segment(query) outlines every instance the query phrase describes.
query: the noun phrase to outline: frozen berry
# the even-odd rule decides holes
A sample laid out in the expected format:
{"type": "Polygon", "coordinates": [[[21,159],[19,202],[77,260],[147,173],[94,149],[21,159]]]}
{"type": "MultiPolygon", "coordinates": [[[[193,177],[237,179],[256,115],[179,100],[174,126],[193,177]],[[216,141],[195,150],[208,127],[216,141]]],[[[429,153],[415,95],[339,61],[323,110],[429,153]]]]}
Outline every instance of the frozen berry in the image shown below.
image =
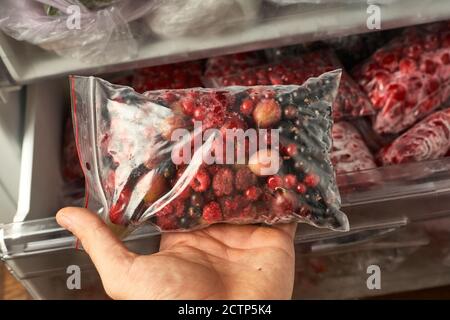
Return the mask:
{"type": "Polygon", "coordinates": [[[205,109],[202,107],[198,107],[194,109],[193,114],[193,118],[198,121],[201,121],[205,119],[205,114],[206,116],[205,109]]]}
{"type": "Polygon", "coordinates": [[[234,187],[234,182],[233,171],[229,168],[222,168],[214,175],[212,185],[214,192],[215,195],[219,197],[222,196],[226,195],[230,195],[233,191],[234,187]]]}
{"type": "Polygon", "coordinates": [[[204,201],[204,200],[201,194],[197,193],[195,193],[191,195],[190,202],[192,206],[197,207],[201,207],[203,205],[204,201]]]}
{"type": "Polygon", "coordinates": [[[270,189],[274,190],[283,186],[283,181],[281,177],[277,176],[270,176],[267,181],[267,185],[270,189]]]}
{"type": "Polygon", "coordinates": [[[286,155],[289,157],[292,157],[296,155],[297,153],[297,148],[296,144],[288,144],[284,150],[286,155]]]}
{"type": "Polygon", "coordinates": [[[184,199],[181,199],[177,198],[172,202],[173,204],[174,209],[174,213],[177,217],[181,217],[184,215],[185,211],[185,206],[184,199]]]}
{"type": "Polygon", "coordinates": [[[298,111],[296,107],[291,105],[290,105],[285,108],[283,113],[285,118],[289,120],[295,119],[298,115],[298,111]]]}
{"type": "Polygon", "coordinates": [[[318,185],[320,181],[320,177],[314,174],[307,174],[305,178],[304,177],[304,182],[306,186],[310,187],[314,187],[318,185]]]}
{"type": "Polygon", "coordinates": [[[277,102],[273,99],[262,99],[256,106],[253,112],[253,117],[255,122],[258,127],[263,128],[267,128],[275,124],[280,121],[281,117],[281,109],[277,102]]]}
{"type": "Polygon", "coordinates": [[[296,191],[301,194],[305,194],[307,190],[307,186],[306,188],[305,184],[301,183],[298,183],[296,187],[296,191]]]}
{"type": "Polygon", "coordinates": [[[192,99],[187,98],[183,100],[181,104],[182,106],[183,112],[187,115],[192,115],[194,111],[195,105],[195,103],[193,99],[192,99]]]}
{"type": "Polygon", "coordinates": [[[189,217],[193,219],[197,219],[202,216],[202,212],[200,208],[192,206],[188,208],[187,212],[189,217]]]}
{"type": "Polygon", "coordinates": [[[202,168],[200,168],[195,176],[191,182],[190,185],[194,191],[199,192],[203,192],[207,190],[210,185],[210,178],[206,169],[202,168]]]}
{"type": "Polygon", "coordinates": [[[244,166],[237,170],[235,178],[235,186],[237,190],[242,191],[243,191],[256,184],[257,182],[257,177],[248,167],[244,166]]]}
{"type": "Polygon", "coordinates": [[[297,184],[297,178],[296,176],[292,174],[287,174],[289,175],[284,176],[283,180],[284,184],[285,187],[290,189],[291,188],[295,187],[297,184]]]}
{"type": "Polygon", "coordinates": [[[213,223],[221,220],[222,218],[222,212],[220,206],[217,202],[209,202],[203,209],[203,213],[202,215],[206,222],[211,223],[213,223]]]}
{"type": "Polygon", "coordinates": [[[261,196],[262,192],[260,188],[253,186],[249,188],[245,191],[245,194],[246,198],[250,201],[256,201],[261,196]]]}
{"type": "Polygon", "coordinates": [[[250,99],[245,99],[242,103],[240,107],[240,110],[242,114],[246,115],[250,115],[253,111],[254,104],[252,100],[250,99]]]}

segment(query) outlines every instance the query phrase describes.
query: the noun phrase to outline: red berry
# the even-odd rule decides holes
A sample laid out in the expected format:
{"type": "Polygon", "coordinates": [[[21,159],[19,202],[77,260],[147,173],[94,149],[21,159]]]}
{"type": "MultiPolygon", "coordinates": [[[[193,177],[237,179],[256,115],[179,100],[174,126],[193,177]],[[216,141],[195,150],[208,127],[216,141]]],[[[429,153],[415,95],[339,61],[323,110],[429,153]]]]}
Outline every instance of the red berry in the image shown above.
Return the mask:
{"type": "Polygon", "coordinates": [[[253,109],[254,105],[252,100],[250,99],[245,99],[242,103],[240,107],[240,110],[242,114],[246,115],[250,115],[253,111],[253,109]]]}
{"type": "Polygon", "coordinates": [[[213,223],[221,220],[222,218],[222,212],[219,204],[218,203],[213,201],[213,202],[208,203],[203,209],[203,215],[202,213],[203,219],[204,219],[209,223],[213,223]]]}
{"type": "Polygon", "coordinates": [[[274,190],[278,188],[282,187],[283,183],[283,181],[281,177],[277,176],[270,176],[267,181],[267,185],[270,189],[274,190]]]}
{"type": "Polygon", "coordinates": [[[246,167],[239,168],[236,173],[235,180],[235,186],[237,190],[242,191],[243,191],[253,186],[257,183],[257,177],[249,168],[245,166],[246,167]]]}
{"type": "Polygon", "coordinates": [[[303,183],[299,183],[298,185],[297,183],[296,190],[297,192],[301,194],[302,194],[306,193],[307,189],[307,188],[303,183]]]}
{"type": "Polygon", "coordinates": [[[291,157],[297,154],[297,146],[294,144],[290,144],[286,146],[285,151],[287,156],[291,157]]]}
{"type": "Polygon", "coordinates": [[[317,186],[320,181],[320,177],[314,174],[307,174],[305,178],[304,179],[304,183],[309,187],[313,187],[317,186]]]}
{"type": "Polygon", "coordinates": [[[248,200],[253,201],[257,201],[260,196],[262,192],[261,189],[254,186],[252,186],[245,191],[245,195],[248,200]]]}
{"type": "Polygon", "coordinates": [[[203,192],[207,190],[210,185],[210,178],[206,169],[202,168],[200,168],[197,173],[196,175],[191,182],[190,185],[194,191],[199,192],[203,192]]]}
{"type": "Polygon", "coordinates": [[[198,121],[201,121],[205,119],[206,114],[205,109],[201,107],[198,107],[194,109],[193,114],[193,118],[198,121]]]}
{"type": "Polygon", "coordinates": [[[293,188],[297,183],[297,178],[296,176],[292,174],[289,174],[284,177],[284,186],[287,188],[293,188]]]}
{"type": "Polygon", "coordinates": [[[182,108],[185,114],[188,115],[192,115],[194,111],[195,105],[195,103],[193,99],[184,99],[182,102],[182,108]]]}
{"type": "Polygon", "coordinates": [[[233,171],[229,168],[221,168],[216,174],[213,178],[212,186],[214,191],[214,194],[219,197],[226,195],[230,195],[233,191],[234,187],[234,180],[233,171]]]}

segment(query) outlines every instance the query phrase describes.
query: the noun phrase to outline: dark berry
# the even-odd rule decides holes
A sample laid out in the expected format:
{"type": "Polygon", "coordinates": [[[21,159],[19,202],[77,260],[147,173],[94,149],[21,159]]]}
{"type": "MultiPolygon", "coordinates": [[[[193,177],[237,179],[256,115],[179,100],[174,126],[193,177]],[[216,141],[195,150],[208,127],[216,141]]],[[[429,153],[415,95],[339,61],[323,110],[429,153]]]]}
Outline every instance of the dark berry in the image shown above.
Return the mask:
{"type": "Polygon", "coordinates": [[[296,107],[292,105],[288,105],[290,106],[285,107],[283,112],[284,118],[290,120],[295,119],[298,115],[298,111],[296,107]]]}
{"type": "Polygon", "coordinates": [[[200,208],[198,207],[194,207],[192,206],[188,208],[187,212],[189,217],[195,220],[202,216],[202,212],[200,208]]]}
{"type": "Polygon", "coordinates": [[[221,220],[222,218],[222,212],[220,206],[217,202],[209,202],[203,209],[203,213],[202,215],[206,222],[211,223],[213,223],[221,220]]]}
{"type": "Polygon", "coordinates": [[[191,195],[191,197],[190,201],[192,206],[197,207],[201,207],[203,205],[204,201],[204,200],[201,194],[197,193],[195,193],[191,195]]]}

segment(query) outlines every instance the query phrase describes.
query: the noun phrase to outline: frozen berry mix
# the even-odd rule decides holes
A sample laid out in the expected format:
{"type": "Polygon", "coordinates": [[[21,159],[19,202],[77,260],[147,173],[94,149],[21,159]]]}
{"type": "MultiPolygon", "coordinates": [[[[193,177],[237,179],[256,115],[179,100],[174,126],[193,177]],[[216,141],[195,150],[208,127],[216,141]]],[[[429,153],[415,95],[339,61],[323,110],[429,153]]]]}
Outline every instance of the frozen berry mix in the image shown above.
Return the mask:
{"type": "Polygon", "coordinates": [[[400,133],[432,112],[450,97],[450,23],[441,23],[436,25],[409,28],[400,36],[394,39],[387,45],[377,50],[367,62],[355,69],[354,75],[371,100],[378,113],[373,124],[374,130],[380,134],[391,134],[400,133]]]}
{"type": "Polygon", "coordinates": [[[389,146],[381,150],[380,157],[384,165],[397,164],[402,163],[435,159],[445,156],[450,149],[450,109],[443,109],[445,110],[435,112],[414,126],[399,137],[389,146]]]}
{"type": "Polygon", "coordinates": [[[339,85],[340,71],[333,71],[308,80],[301,86],[267,86],[212,89],[160,90],[139,94],[130,88],[114,85],[97,78],[73,77],[73,114],[78,120],[79,148],[89,188],[90,204],[98,203],[105,208],[105,220],[117,225],[134,228],[147,220],[164,231],[177,231],[197,229],[217,222],[238,223],[272,223],[298,221],[339,230],[348,230],[348,222],[344,214],[339,210],[340,200],[329,155],[331,148],[332,105],[339,85]],[[90,93],[100,98],[91,106],[90,93]],[[96,138],[91,141],[89,132],[95,128],[96,138]],[[90,119],[94,112],[97,122],[90,119]]]}
{"type": "Polygon", "coordinates": [[[339,122],[334,124],[332,130],[333,146],[331,154],[331,159],[337,174],[363,170],[375,168],[376,166],[374,159],[357,129],[347,122],[339,122]]]}
{"type": "MultiPolygon", "coordinates": [[[[339,61],[331,50],[317,50],[302,54],[296,57],[292,57],[270,64],[261,65],[251,68],[242,68],[234,73],[229,73],[221,77],[212,78],[206,82],[214,87],[241,85],[282,85],[301,84],[311,77],[318,76],[323,73],[340,67],[339,61]]],[[[372,115],[375,111],[367,97],[349,75],[344,71],[342,74],[339,91],[333,106],[333,116],[335,120],[345,118],[372,115]]]]}
{"type": "Polygon", "coordinates": [[[201,87],[202,83],[201,79],[202,75],[202,65],[200,61],[187,62],[149,67],[135,70],[132,76],[132,86],[136,91],[141,93],[152,90],[167,89],[179,89],[186,88],[201,87]]]}

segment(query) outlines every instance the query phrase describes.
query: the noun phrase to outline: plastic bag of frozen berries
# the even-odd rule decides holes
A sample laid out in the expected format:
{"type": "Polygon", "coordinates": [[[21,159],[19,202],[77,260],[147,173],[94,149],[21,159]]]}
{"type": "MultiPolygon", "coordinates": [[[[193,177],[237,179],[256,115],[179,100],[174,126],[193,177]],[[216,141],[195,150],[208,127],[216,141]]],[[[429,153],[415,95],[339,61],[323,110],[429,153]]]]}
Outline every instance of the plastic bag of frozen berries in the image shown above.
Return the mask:
{"type": "Polygon", "coordinates": [[[373,124],[374,130],[379,134],[396,134],[400,133],[435,110],[450,97],[450,23],[446,22],[422,27],[407,28],[400,36],[395,38],[385,46],[377,50],[365,63],[354,70],[355,77],[367,94],[378,112],[373,124]]]}
{"type": "Polygon", "coordinates": [[[379,156],[384,165],[396,164],[436,159],[443,157],[450,151],[450,108],[439,111],[436,111],[415,125],[393,141],[392,143],[381,150],[379,156]]]}
{"type": "MultiPolygon", "coordinates": [[[[206,86],[215,87],[234,85],[280,85],[301,84],[309,78],[317,76],[325,72],[341,67],[341,64],[332,50],[326,49],[321,50],[316,50],[293,56],[287,57],[275,62],[246,68],[244,67],[239,70],[232,69],[221,76],[206,76],[204,81],[206,86]]],[[[375,114],[375,110],[367,97],[364,93],[349,75],[343,70],[339,90],[333,106],[333,116],[334,120],[339,120],[349,118],[368,116],[375,114]]]]}
{"type": "Polygon", "coordinates": [[[81,163],[87,183],[88,204],[97,207],[100,203],[104,220],[125,230],[132,230],[143,223],[152,223],[162,231],[179,231],[196,229],[216,223],[235,223],[239,224],[260,223],[270,224],[296,221],[337,230],[349,230],[348,219],[339,209],[340,199],[329,154],[331,147],[332,105],[337,92],[341,71],[336,70],[308,80],[301,86],[274,86],[232,87],[216,89],[195,88],[191,89],[150,91],[140,95],[129,87],[111,84],[104,80],[93,77],[72,77],[72,110],[81,163]]]}

